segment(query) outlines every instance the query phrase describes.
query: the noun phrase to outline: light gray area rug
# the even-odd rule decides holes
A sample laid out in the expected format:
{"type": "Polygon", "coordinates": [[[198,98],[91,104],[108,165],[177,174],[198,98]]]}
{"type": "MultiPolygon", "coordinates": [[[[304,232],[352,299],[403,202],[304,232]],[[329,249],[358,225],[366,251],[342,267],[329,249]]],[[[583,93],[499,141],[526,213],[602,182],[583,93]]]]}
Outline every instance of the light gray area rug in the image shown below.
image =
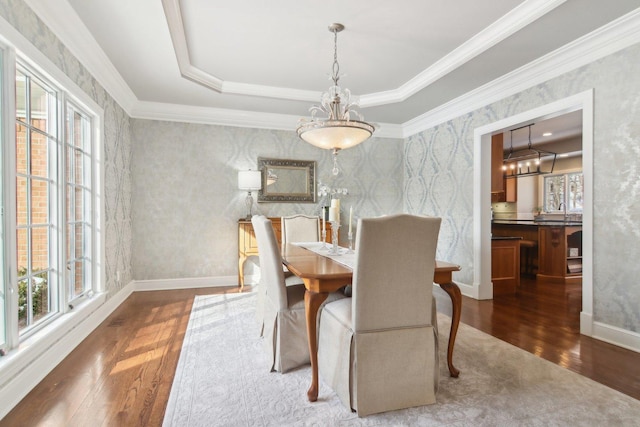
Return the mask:
{"type": "Polygon", "coordinates": [[[634,399],[542,359],[466,325],[460,324],[454,355],[454,365],[462,371],[459,378],[451,378],[446,367],[446,348],[450,319],[439,313],[440,379],[436,404],[384,413],[361,418],[342,405],[331,389],[321,381],[318,402],[308,402],[306,392],[310,382],[310,366],[284,374],[270,372],[254,317],[255,293],[196,296],[163,423],[166,427],[217,426],[611,426],[640,426],[640,401],[634,399]]]}

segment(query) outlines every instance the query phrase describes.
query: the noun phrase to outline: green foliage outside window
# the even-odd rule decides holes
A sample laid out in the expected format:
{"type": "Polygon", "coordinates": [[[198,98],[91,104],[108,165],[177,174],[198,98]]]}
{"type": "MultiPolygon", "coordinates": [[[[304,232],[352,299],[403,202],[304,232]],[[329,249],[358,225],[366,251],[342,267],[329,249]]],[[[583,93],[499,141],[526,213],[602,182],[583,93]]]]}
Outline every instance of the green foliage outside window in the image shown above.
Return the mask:
{"type": "MultiPolygon", "coordinates": [[[[36,281],[37,283],[32,291],[32,313],[34,318],[37,318],[49,312],[48,295],[48,272],[42,272],[32,276],[32,280],[36,281]]],[[[27,279],[20,279],[18,285],[18,319],[21,324],[27,321],[27,295],[29,280],[27,279]]],[[[26,268],[22,267],[18,271],[18,276],[23,278],[27,273],[26,268]]]]}

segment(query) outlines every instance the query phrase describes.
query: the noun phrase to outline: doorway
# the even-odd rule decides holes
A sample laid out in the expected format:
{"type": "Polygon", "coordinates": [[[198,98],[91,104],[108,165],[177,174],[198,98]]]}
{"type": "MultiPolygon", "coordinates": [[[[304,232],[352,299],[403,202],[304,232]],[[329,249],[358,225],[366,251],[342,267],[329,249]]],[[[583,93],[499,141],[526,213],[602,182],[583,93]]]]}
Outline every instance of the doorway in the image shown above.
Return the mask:
{"type": "Polygon", "coordinates": [[[582,310],[580,314],[580,333],[593,336],[593,302],[592,255],[593,217],[592,213],[593,165],[593,91],[590,90],[504,119],[475,129],[474,136],[474,227],[473,231],[474,253],[474,283],[471,290],[471,296],[477,299],[493,299],[493,287],[491,281],[491,200],[490,192],[491,182],[490,168],[485,167],[491,163],[491,135],[503,130],[525,125],[532,122],[541,121],[574,111],[582,111],[583,174],[584,180],[583,237],[582,245],[583,267],[582,290],[582,310]]]}

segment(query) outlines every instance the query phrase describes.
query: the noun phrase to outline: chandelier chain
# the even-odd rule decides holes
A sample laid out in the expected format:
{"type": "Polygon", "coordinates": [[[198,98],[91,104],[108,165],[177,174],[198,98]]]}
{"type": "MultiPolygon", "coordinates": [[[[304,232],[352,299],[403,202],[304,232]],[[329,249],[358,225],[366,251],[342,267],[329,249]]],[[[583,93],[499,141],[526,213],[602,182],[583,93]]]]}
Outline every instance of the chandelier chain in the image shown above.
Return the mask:
{"type": "Polygon", "coordinates": [[[332,79],[334,83],[334,85],[338,86],[339,74],[339,66],[337,52],[337,39],[338,31],[337,29],[333,29],[334,37],[334,60],[332,68],[333,76],[332,74],[332,79]]]}

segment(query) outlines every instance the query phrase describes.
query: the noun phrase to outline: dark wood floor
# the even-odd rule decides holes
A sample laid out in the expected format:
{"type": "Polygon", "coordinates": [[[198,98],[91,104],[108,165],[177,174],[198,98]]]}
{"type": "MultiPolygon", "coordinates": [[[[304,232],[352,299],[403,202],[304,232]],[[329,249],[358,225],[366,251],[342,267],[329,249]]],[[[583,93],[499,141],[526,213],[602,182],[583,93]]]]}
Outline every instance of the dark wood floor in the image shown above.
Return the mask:
{"type": "MultiPolygon", "coordinates": [[[[205,289],[135,293],[113,313],[2,420],[0,426],[161,426],[189,315],[194,295],[227,292],[237,292],[237,288],[211,288],[205,289]]],[[[636,398],[640,400],[640,354],[579,335],[580,288],[537,284],[531,281],[524,281],[517,296],[498,298],[492,301],[478,301],[464,297],[461,321],[636,398]]]]}
{"type": "Polygon", "coordinates": [[[521,284],[515,296],[498,296],[493,300],[480,301],[464,297],[461,321],[476,328],[543,358],[640,400],[640,354],[580,334],[580,317],[582,294],[581,285],[543,284],[522,275],[521,284]]]}

